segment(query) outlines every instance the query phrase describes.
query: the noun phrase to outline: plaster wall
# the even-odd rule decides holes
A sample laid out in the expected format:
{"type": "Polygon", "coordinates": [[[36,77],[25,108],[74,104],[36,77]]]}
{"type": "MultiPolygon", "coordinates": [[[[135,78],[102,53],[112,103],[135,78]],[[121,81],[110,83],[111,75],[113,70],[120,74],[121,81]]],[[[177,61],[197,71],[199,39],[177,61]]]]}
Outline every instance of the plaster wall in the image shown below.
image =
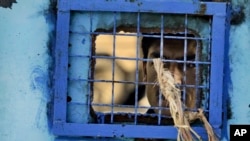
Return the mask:
{"type": "MultiPolygon", "coordinates": [[[[54,23],[53,18],[48,17],[50,0],[25,0],[19,1],[11,6],[1,6],[0,9],[0,92],[0,120],[0,141],[34,141],[51,141],[57,138],[50,132],[51,128],[51,123],[49,108],[52,97],[51,86],[50,82],[51,78],[50,73],[52,63],[51,52],[51,46],[50,41],[54,39],[50,36],[53,29],[54,23]]],[[[250,33],[250,1],[242,0],[232,0],[233,7],[243,7],[243,12],[244,17],[239,23],[231,25],[230,34],[228,58],[229,64],[225,67],[228,69],[225,77],[229,79],[226,90],[229,95],[229,110],[231,114],[225,124],[250,124],[250,95],[249,93],[250,89],[249,85],[250,79],[249,73],[250,69],[250,45],[249,37],[250,33]]],[[[227,140],[228,130],[230,128],[225,128],[224,136],[224,140],[227,140]]],[[[102,21],[102,18],[96,20],[96,26],[99,20],[102,21]]],[[[110,22],[105,24],[109,26],[110,22]]]]}

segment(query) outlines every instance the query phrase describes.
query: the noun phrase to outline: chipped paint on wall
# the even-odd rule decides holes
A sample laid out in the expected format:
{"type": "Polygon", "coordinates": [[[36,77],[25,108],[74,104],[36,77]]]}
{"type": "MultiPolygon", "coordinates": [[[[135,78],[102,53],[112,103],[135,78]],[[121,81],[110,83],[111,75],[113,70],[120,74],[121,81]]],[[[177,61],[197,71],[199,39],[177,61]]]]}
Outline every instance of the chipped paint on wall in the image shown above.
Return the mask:
{"type": "Polygon", "coordinates": [[[12,5],[12,9],[0,7],[0,20],[1,18],[0,27],[0,67],[1,65],[0,74],[0,91],[1,95],[0,100],[1,103],[0,108],[1,121],[0,122],[0,140],[7,141],[13,141],[18,140],[23,141],[27,140],[48,141],[54,138],[49,131],[47,111],[47,103],[50,98],[50,88],[48,87],[49,73],[49,69],[50,59],[48,46],[50,27],[44,15],[44,11],[49,7],[49,0],[38,0],[34,1],[28,0],[22,0],[17,3],[12,5]]]}
{"type": "Polygon", "coordinates": [[[6,8],[10,8],[11,9],[13,4],[18,2],[15,0],[0,0],[0,7],[6,8]]]}

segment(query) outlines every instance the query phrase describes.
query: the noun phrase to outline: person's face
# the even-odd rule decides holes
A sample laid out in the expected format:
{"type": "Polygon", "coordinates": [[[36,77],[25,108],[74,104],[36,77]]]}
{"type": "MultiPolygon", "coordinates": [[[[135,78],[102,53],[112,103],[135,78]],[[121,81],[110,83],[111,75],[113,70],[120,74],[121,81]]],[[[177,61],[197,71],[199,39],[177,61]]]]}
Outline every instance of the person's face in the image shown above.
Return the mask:
{"type": "MultiPolygon", "coordinates": [[[[172,74],[174,78],[176,84],[185,85],[195,85],[196,75],[195,76],[196,72],[195,64],[187,63],[186,64],[186,70],[184,73],[184,63],[179,63],[175,62],[176,60],[183,61],[184,59],[184,47],[185,45],[184,40],[174,39],[165,39],[164,41],[163,54],[164,59],[171,60],[173,61],[171,62],[164,63],[164,68],[168,69],[172,74]]],[[[151,106],[156,107],[161,106],[162,107],[166,107],[167,103],[165,102],[166,100],[160,102],[161,104],[160,106],[159,102],[159,87],[155,85],[146,85],[146,89],[145,89],[149,102],[151,106]]],[[[143,69],[144,67],[144,80],[147,82],[156,82],[157,75],[152,61],[147,61],[149,62],[144,62],[143,69]]],[[[185,103],[188,108],[195,108],[196,104],[195,88],[185,87],[181,87],[181,91],[186,90],[185,103]]],[[[196,56],[196,41],[194,40],[188,40],[187,42],[186,57],[187,61],[194,61],[196,56]]],[[[149,59],[160,58],[160,40],[156,40],[149,48],[147,58],[149,59]]],[[[169,110],[164,110],[163,109],[162,114],[166,114],[169,115],[169,110]]],[[[156,113],[158,113],[158,110],[155,110],[156,113]]]]}

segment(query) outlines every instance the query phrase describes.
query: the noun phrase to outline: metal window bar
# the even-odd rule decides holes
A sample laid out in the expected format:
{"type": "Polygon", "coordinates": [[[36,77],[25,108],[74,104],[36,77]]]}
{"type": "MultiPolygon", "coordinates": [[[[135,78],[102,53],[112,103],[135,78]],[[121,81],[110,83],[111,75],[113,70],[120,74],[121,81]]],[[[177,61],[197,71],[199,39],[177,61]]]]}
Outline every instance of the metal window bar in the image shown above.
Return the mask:
{"type": "MultiPolygon", "coordinates": [[[[116,55],[115,50],[116,52],[116,15],[117,15],[115,11],[114,13],[114,17],[113,21],[114,19],[113,32],[113,49],[112,56],[115,57],[116,55]]],[[[112,83],[112,98],[111,111],[111,123],[113,123],[113,120],[114,116],[113,118],[114,107],[112,105],[114,105],[114,83],[112,83]]],[[[114,81],[114,77],[115,69],[114,71],[115,65],[115,58],[113,58],[112,63],[112,81],[114,81]]]]}
{"type": "Polygon", "coordinates": [[[140,31],[140,14],[138,11],[137,16],[137,30],[136,34],[137,32],[136,48],[136,73],[135,71],[136,75],[135,77],[136,82],[135,87],[135,107],[134,105],[135,112],[134,123],[136,126],[137,122],[137,115],[138,111],[137,110],[139,106],[138,105],[138,93],[139,85],[138,87],[139,77],[139,67],[138,58],[141,58],[138,56],[140,56],[139,52],[140,42],[139,44],[140,33],[139,35],[140,31]]]}
{"type": "MultiPolygon", "coordinates": [[[[195,61],[187,61],[186,55],[183,60],[168,60],[163,59],[164,62],[172,62],[183,63],[184,65],[183,71],[185,72],[187,62],[188,63],[193,63],[199,68],[200,65],[207,65],[210,69],[209,86],[195,83],[195,85],[187,85],[185,84],[181,87],[193,87],[197,89],[209,89],[211,94],[209,94],[209,108],[204,110],[210,113],[208,118],[216,133],[220,136],[222,119],[213,117],[222,116],[222,99],[223,93],[222,89],[223,73],[223,55],[225,43],[225,37],[227,9],[228,5],[227,3],[214,3],[198,2],[194,3],[184,2],[171,2],[153,1],[153,2],[141,0],[136,2],[122,1],[116,1],[94,0],[90,1],[76,0],[69,1],[65,0],[60,0],[58,5],[57,34],[55,52],[55,60],[56,64],[55,68],[54,97],[54,115],[53,130],[56,135],[69,136],[87,136],[110,137],[153,138],[164,138],[175,139],[177,134],[176,129],[171,125],[162,126],[146,125],[140,125],[137,123],[138,119],[137,109],[139,106],[135,104],[135,108],[134,125],[114,123],[114,119],[113,106],[123,106],[125,105],[114,104],[113,99],[111,105],[106,105],[112,107],[111,114],[111,124],[95,124],[88,120],[91,113],[91,107],[87,106],[87,122],[69,122],[67,118],[68,107],[67,98],[68,87],[71,81],[82,81],[90,83],[101,81],[112,82],[112,96],[113,94],[114,83],[133,83],[136,87],[136,99],[137,101],[138,85],[141,84],[150,84],[148,83],[143,83],[138,81],[138,72],[136,72],[136,82],[122,81],[116,81],[114,78],[114,61],[112,65],[112,81],[102,80],[98,80],[92,79],[92,72],[87,73],[88,78],[70,78],[69,75],[68,62],[73,58],[101,58],[108,58],[104,56],[86,55],[70,55],[68,46],[70,33],[85,35],[99,35],[100,33],[93,31],[93,18],[91,13],[90,16],[90,32],[80,32],[70,31],[70,21],[71,15],[70,11],[82,11],[89,12],[102,11],[119,13],[117,12],[138,12],[137,19],[137,27],[136,34],[127,34],[124,36],[136,36],[137,38],[136,58],[118,57],[115,56],[115,42],[116,36],[121,34],[116,33],[116,18],[114,17],[113,33],[101,33],[113,35],[113,56],[109,58],[113,60],[119,59],[124,60],[136,60],[136,67],[138,70],[138,61],[153,61],[150,59],[139,59],[139,49],[138,37],[152,37],[156,36],[161,38],[161,49],[164,45],[163,38],[183,39],[185,42],[184,49],[186,53],[188,39],[201,40],[205,40],[208,38],[198,37],[188,37],[186,29],[187,19],[188,15],[206,15],[211,16],[211,38],[209,38],[209,44],[211,41],[211,60],[206,61],[200,60],[196,56],[195,61]],[[148,13],[146,12],[160,13],[169,14],[167,13],[182,14],[186,15],[185,22],[185,28],[184,37],[179,37],[164,35],[162,30],[164,26],[163,22],[164,16],[161,15],[161,35],[140,35],[140,13],[148,13]],[[204,12],[204,6],[206,7],[204,12]],[[219,26],[220,28],[214,28],[219,26]],[[102,6],[108,4],[107,6],[102,6]]],[[[90,102],[92,90],[91,85],[87,85],[88,89],[86,96],[88,97],[87,103],[81,102],[77,104],[83,104],[90,105],[90,102]]],[[[195,126],[194,130],[198,132],[201,136],[206,138],[206,133],[203,127],[195,126]]],[[[158,124],[161,124],[161,117],[158,113],[158,124]]],[[[90,41],[90,46],[92,46],[92,41],[90,41]]],[[[92,48],[89,48],[89,52],[91,52],[92,48]]],[[[198,69],[195,73],[199,74],[198,69]]],[[[157,109],[160,107],[151,107],[157,109]]]]}
{"type": "MultiPolygon", "coordinates": [[[[90,85],[88,85],[88,97],[87,104],[90,105],[91,103],[91,94],[93,90],[92,86],[90,85]]],[[[89,28],[90,32],[94,31],[92,29],[93,22],[92,24],[93,20],[93,17],[91,13],[90,14],[90,19],[89,17],[90,21],[89,19],[90,26],[90,30],[89,28]]],[[[88,74],[88,78],[89,80],[92,79],[92,72],[89,71],[88,74]]],[[[87,112],[89,116],[90,114],[91,109],[90,108],[92,107],[87,107],[87,112]]],[[[89,48],[89,52],[92,52],[92,48],[89,48]]],[[[90,42],[90,46],[93,46],[91,40],[90,42]]],[[[90,59],[91,62],[91,58],[90,57],[86,57],[90,59]]]]}
{"type": "MultiPolygon", "coordinates": [[[[187,67],[186,69],[187,65],[186,63],[187,61],[187,41],[186,36],[187,38],[187,31],[188,33],[187,28],[188,21],[187,18],[187,14],[185,14],[185,19],[184,23],[185,21],[184,25],[185,27],[184,31],[185,29],[184,34],[185,37],[184,42],[184,56],[183,60],[184,58],[183,71],[184,75],[183,78],[183,82],[185,86],[187,83],[186,84],[187,75],[186,77],[187,73],[186,75],[187,67]]],[[[184,86],[183,93],[182,98],[183,96],[183,101],[187,100],[186,99],[187,92],[186,91],[186,87],[184,86]]],[[[198,69],[200,68],[195,68],[198,69]]],[[[197,93],[196,94],[197,96],[197,93]]]]}
{"type": "MultiPolygon", "coordinates": [[[[164,15],[161,15],[161,36],[160,51],[160,58],[163,58],[163,52],[164,48],[163,50],[164,40],[164,36],[163,38],[164,32],[164,15]]],[[[161,111],[163,110],[160,110],[158,116],[158,124],[160,125],[161,124],[161,120],[162,112],[161,111]]],[[[159,100],[159,105],[163,104],[162,103],[162,93],[160,93],[159,100]]]]}

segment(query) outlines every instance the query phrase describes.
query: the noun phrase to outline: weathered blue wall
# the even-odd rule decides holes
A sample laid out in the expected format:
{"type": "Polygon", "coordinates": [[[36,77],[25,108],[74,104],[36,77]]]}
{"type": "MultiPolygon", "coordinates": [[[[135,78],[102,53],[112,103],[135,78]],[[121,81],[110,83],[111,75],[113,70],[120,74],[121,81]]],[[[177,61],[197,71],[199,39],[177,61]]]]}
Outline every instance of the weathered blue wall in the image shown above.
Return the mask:
{"type": "Polygon", "coordinates": [[[243,9],[243,15],[241,14],[236,17],[238,17],[237,21],[241,23],[234,22],[236,23],[231,26],[230,34],[230,38],[229,42],[230,44],[228,57],[229,57],[230,70],[230,74],[231,80],[231,84],[228,89],[229,89],[230,105],[230,110],[232,111],[232,115],[228,122],[230,124],[250,124],[250,87],[249,88],[250,76],[248,74],[250,70],[250,58],[249,60],[250,52],[250,37],[249,39],[250,33],[250,1],[242,0],[234,0],[232,3],[234,9],[236,10],[243,9]]]}
{"type": "MultiPolygon", "coordinates": [[[[45,141],[54,140],[55,138],[51,133],[49,108],[52,97],[50,79],[50,68],[52,64],[50,56],[53,38],[50,36],[53,29],[53,18],[48,15],[52,12],[49,10],[50,0],[21,0],[13,4],[11,9],[6,6],[0,6],[0,90],[0,141],[45,141]]],[[[230,35],[230,44],[228,56],[228,70],[225,77],[229,80],[227,89],[229,96],[229,110],[232,114],[225,123],[228,124],[250,124],[250,89],[249,85],[250,79],[250,58],[249,60],[250,52],[250,1],[242,0],[232,0],[233,7],[243,7],[243,13],[237,16],[242,18],[235,19],[236,23],[231,26],[230,35]]],[[[229,128],[225,128],[224,136],[226,141],[227,131],[229,128]]]]}
{"type": "Polygon", "coordinates": [[[49,4],[49,0],[18,0],[17,3],[14,3],[11,8],[6,8],[0,7],[0,84],[0,129],[0,141],[46,141],[53,140],[54,137],[50,134],[50,129],[47,114],[47,104],[50,100],[49,75],[50,60],[49,49],[49,34],[51,27],[45,17],[45,15],[48,10],[49,4]]]}

